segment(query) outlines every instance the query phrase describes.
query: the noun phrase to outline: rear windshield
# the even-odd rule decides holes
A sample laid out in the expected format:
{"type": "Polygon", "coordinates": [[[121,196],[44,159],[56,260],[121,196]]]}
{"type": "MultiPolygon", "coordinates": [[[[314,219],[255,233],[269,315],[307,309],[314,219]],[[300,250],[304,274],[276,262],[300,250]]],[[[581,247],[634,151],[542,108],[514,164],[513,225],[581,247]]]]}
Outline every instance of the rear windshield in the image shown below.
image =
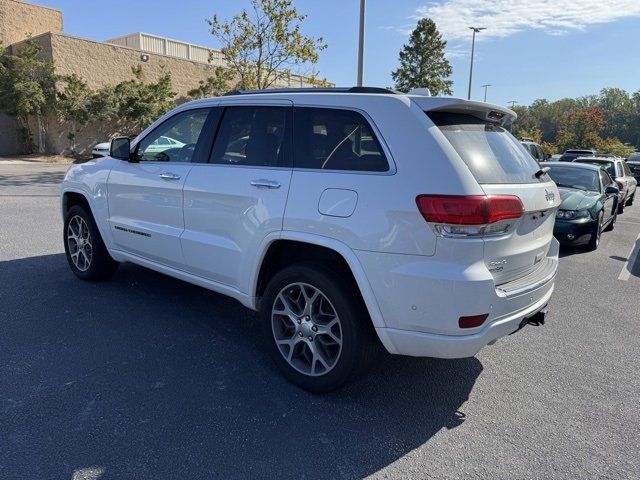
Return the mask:
{"type": "Polygon", "coordinates": [[[610,176],[615,177],[617,176],[615,171],[615,167],[613,162],[604,161],[590,160],[582,160],[578,159],[575,163],[582,163],[599,166],[603,168],[610,176]]]}
{"type": "Polygon", "coordinates": [[[590,191],[599,192],[600,190],[600,184],[599,175],[597,170],[592,170],[587,167],[574,167],[552,166],[550,170],[549,174],[553,181],[560,187],[572,188],[590,191]]]}
{"type": "Polygon", "coordinates": [[[465,163],[479,183],[490,184],[521,183],[535,183],[540,181],[535,177],[535,173],[541,168],[531,155],[510,132],[498,125],[489,123],[470,115],[441,112],[427,112],[428,116],[438,127],[465,163]]]}

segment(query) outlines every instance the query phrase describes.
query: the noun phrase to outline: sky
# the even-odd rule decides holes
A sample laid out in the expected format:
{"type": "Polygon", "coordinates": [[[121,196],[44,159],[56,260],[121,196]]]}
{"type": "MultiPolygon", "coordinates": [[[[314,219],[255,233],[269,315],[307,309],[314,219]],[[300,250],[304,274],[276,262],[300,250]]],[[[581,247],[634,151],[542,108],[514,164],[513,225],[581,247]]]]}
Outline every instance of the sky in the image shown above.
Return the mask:
{"type": "MultiPolygon", "coordinates": [[[[524,106],[539,98],[555,99],[593,94],[606,87],[619,87],[631,92],[640,90],[640,0],[367,0],[364,85],[388,87],[393,85],[391,73],[398,65],[398,54],[419,18],[429,17],[434,20],[447,43],[446,51],[453,68],[453,96],[467,96],[471,42],[471,25],[487,28],[476,36],[472,99],[483,100],[484,90],[480,85],[489,84],[487,101],[503,105],[513,101],[524,106]]],[[[223,19],[229,18],[250,4],[248,0],[102,0],[37,0],[33,2],[62,10],[65,33],[97,40],[104,40],[139,31],[156,34],[214,48],[217,44],[204,20],[216,14],[223,19]]],[[[340,87],[356,84],[359,0],[292,0],[299,11],[307,15],[302,32],[315,37],[322,36],[328,45],[316,67],[321,75],[340,87]]]]}

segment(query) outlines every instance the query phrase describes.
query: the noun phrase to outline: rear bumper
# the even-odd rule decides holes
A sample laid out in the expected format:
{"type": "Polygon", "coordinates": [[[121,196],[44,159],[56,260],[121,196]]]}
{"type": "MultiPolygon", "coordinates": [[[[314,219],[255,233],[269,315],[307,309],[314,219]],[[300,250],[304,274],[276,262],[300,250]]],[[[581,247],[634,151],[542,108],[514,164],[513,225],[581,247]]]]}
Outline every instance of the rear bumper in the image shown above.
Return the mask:
{"type": "Polygon", "coordinates": [[[558,263],[559,243],[553,239],[546,260],[538,275],[532,275],[529,282],[519,281],[496,287],[494,280],[483,261],[470,264],[456,264],[454,258],[448,258],[446,262],[435,258],[365,252],[357,252],[373,290],[386,326],[376,329],[379,337],[386,349],[393,354],[447,358],[461,358],[475,355],[482,347],[517,330],[522,320],[532,316],[546,306],[553,292],[558,263]],[[488,314],[487,320],[480,327],[461,329],[458,324],[459,317],[488,314]]]}
{"type": "Polygon", "coordinates": [[[485,346],[518,330],[522,321],[534,315],[545,308],[553,292],[554,286],[552,281],[551,286],[544,295],[534,304],[523,310],[499,319],[495,320],[478,333],[471,335],[440,335],[386,328],[375,329],[380,339],[390,353],[412,356],[427,356],[441,358],[464,358],[473,356],[485,346]]]}

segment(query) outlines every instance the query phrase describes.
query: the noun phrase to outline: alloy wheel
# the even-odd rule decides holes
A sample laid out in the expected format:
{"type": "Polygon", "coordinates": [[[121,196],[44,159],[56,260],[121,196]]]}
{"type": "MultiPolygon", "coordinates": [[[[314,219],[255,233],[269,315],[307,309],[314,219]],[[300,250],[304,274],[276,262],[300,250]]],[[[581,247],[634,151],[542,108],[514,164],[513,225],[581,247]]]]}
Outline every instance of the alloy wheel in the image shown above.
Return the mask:
{"type": "Polygon", "coordinates": [[[77,269],[83,272],[89,269],[91,263],[93,251],[92,241],[88,226],[84,219],[79,215],[75,215],[69,222],[67,229],[67,242],[69,250],[69,254],[74,265],[77,269]]]}
{"type": "Polygon", "coordinates": [[[271,321],[273,336],[279,351],[288,364],[301,373],[310,376],[321,376],[332,370],[338,362],[342,350],[343,338],[342,326],[336,310],[324,293],[314,286],[304,283],[293,283],[283,288],[276,297],[272,306],[271,321]]]}

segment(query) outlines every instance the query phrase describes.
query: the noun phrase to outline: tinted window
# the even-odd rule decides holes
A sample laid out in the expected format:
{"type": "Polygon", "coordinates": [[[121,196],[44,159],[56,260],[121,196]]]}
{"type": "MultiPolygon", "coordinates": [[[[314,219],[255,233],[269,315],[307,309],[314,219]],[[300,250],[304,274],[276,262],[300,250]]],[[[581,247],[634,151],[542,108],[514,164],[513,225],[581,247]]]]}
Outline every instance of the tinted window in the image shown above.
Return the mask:
{"type": "Polygon", "coordinates": [[[478,182],[490,184],[513,183],[534,183],[539,181],[534,175],[540,168],[535,160],[521,144],[505,129],[498,125],[486,122],[470,115],[456,114],[441,112],[428,112],[429,117],[438,127],[468,167],[478,182]]]}
{"type": "Polygon", "coordinates": [[[294,114],[294,167],[301,168],[379,172],[388,171],[389,167],[388,162],[376,137],[367,121],[360,113],[347,110],[297,107],[294,114]]]}
{"type": "Polygon", "coordinates": [[[600,192],[600,185],[598,171],[586,168],[553,166],[549,171],[549,175],[558,186],[561,187],[573,188],[590,191],[600,192]]]}
{"type": "Polygon", "coordinates": [[[603,190],[609,185],[613,183],[612,179],[611,178],[605,171],[601,170],[600,171],[600,175],[602,187],[603,190]]]}
{"type": "Polygon", "coordinates": [[[602,168],[611,176],[616,177],[614,163],[606,161],[590,160],[581,160],[577,159],[575,163],[582,163],[600,166],[602,168]]]}
{"type": "Polygon", "coordinates": [[[137,149],[137,157],[139,161],[184,162],[198,161],[195,154],[198,141],[209,113],[209,109],[198,109],[180,113],[167,120],[139,142],[137,149]]]}
{"type": "Polygon", "coordinates": [[[233,165],[264,166],[288,166],[286,125],[287,107],[273,107],[235,106],[225,108],[211,156],[211,163],[233,165]]]}

